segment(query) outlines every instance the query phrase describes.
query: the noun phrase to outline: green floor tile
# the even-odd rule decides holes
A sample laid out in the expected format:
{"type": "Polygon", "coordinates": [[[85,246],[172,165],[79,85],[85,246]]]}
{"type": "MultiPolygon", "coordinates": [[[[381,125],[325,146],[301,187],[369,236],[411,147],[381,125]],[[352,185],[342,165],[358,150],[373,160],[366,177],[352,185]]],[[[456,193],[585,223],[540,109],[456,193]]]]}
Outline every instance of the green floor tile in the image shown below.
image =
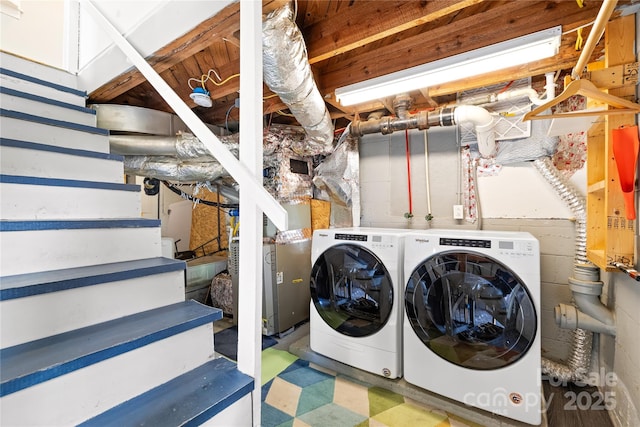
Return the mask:
{"type": "Polygon", "coordinates": [[[391,408],[404,403],[404,398],[403,396],[388,390],[378,387],[371,387],[369,390],[369,415],[372,417],[391,408]]]}
{"type": "Polygon", "coordinates": [[[333,402],[333,398],[335,385],[335,380],[333,377],[328,379],[314,384],[303,389],[298,402],[296,413],[297,418],[301,415],[333,402]]]}
{"type": "Polygon", "coordinates": [[[362,424],[367,418],[361,415],[355,413],[343,407],[330,403],[298,417],[297,418],[313,427],[354,427],[362,424]]]}
{"type": "Polygon", "coordinates": [[[372,418],[390,427],[420,426],[421,427],[434,427],[439,426],[445,421],[447,421],[447,416],[431,412],[415,406],[407,404],[402,404],[393,407],[374,416],[372,418]]]}

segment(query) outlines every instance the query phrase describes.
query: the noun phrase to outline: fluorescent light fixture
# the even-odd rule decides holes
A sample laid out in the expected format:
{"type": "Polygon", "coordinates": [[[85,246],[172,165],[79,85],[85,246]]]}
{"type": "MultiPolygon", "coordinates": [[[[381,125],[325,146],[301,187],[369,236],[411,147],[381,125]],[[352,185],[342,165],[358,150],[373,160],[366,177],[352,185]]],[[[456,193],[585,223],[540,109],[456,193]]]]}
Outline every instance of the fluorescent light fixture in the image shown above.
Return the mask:
{"type": "Polygon", "coordinates": [[[549,29],[527,35],[503,42],[400,71],[336,89],[335,94],[338,101],[344,106],[353,105],[402,93],[408,92],[499,70],[536,61],[556,55],[559,49],[561,38],[561,25],[549,29]]]}

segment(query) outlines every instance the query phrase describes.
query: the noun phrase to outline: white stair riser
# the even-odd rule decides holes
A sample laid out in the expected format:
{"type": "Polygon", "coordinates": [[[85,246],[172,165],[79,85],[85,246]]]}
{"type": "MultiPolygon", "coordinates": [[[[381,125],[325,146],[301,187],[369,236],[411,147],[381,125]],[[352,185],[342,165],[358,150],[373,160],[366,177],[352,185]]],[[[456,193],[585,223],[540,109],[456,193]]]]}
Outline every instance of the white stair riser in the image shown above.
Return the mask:
{"type": "Polygon", "coordinates": [[[63,102],[82,107],[86,107],[86,100],[84,96],[80,96],[75,94],[59,90],[55,88],[24,80],[17,77],[0,74],[0,85],[4,87],[35,95],[57,100],[63,102]]]}
{"type": "Polygon", "coordinates": [[[109,153],[109,141],[107,135],[94,134],[76,130],[21,120],[9,117],[2,116],[0,119],[0,129],[2,137],[10,139],[23,140],[33,142],[68,148],[82,149],[104,153],[109,153]]]}
{"type": "Polygon", "coordinates": [[[199,426],[204,427],[226,427],[230,426],[243,427],[241,426],[248,427],[254,425],[252,421],[252,395],[250,392],[236,402],[219,413],[209,420],[206,421],[199,426]]]}
{"type": "Polygon", "coordinates": [[[53,335],[111,320],[140,312],[180,302],[185,300],[184,281],[184,271],[176,271],[112,282],[2,301],[0,303],[0,345],[4,348],[53,335]]]}
{"type": "Polygon", "coordinates": [[[96,116],[89,113],[28,99],[1,93],[0,96],[0,105],[5,109],[24,113],[34,115],[45,118],[70,122],[87,126],[96,126],[96,116]]]}
{"type": "Polygon", "coordinates": [[[161,256],[161,232],[159,227],[142,228],[78,229],[71,229],[31,231],[18,231],[4,232],[0,237],[0,271],[5,276],[84,266],[149,258],[161,256]]]}
{"type": "Polygon", "coordinates": [[[2,195],[0,199],[0,219],[9,220],[63,219],[74,218],[90,219],[111,218],[136,218],[141,216],[140,192],[89,188],[67,187],[5,183],[0,183],[0,191],[2,195]]]}
{"type": "Polygon", "coordinates": [[[69,155],[69,154],[5,146],[0,146],[0,169],[3,174],[35,177],[82,180],[115,183],[124,183],[124,168],[122,162],[115,160],[69,155]]]}
{"type": "Polygon", "coordinates": [[[77,80],[77,76],[66,71],[55,68],[17,57],[16,56],[0,52],[0,62],[4,68],[46,81],[78,90],[77,80]]]}
{"type": "Polygon", "coordinates": [[[2,412],[0,416],[0,425],[15,426],[76,425],[144,392],[168,381],[210,360],[213,354],[213,328],[211,323],[137,349],[3,397],[0,401],[2,412]]]}

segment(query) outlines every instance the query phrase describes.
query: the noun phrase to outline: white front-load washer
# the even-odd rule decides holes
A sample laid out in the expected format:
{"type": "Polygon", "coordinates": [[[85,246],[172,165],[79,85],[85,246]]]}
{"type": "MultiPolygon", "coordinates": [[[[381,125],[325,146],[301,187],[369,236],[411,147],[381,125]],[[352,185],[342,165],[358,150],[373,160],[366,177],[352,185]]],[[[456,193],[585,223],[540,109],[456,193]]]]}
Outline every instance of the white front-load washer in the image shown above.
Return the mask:
{"type": "Polygon", "coordinates": [[[541,424],[540,281],[539,242],[531,234],[523,232],[444,230],[427,230],[405,236],[404,265],[405,274],[403,335],[404,375],[407,382],[436,393],[485,410],[534,425],[541,424]]]}
{"type": "Polygon", "coordinates": [[[402,374],[401,337],[403,308],[402,301],[403,274],[402,263],[402,236],[407,230],[368,228],[319,229],[314,231],[312,242],[312,255],[310,325],[310,347],[315,352],[353,367],[389,378],[399,378],[402,374]]]}

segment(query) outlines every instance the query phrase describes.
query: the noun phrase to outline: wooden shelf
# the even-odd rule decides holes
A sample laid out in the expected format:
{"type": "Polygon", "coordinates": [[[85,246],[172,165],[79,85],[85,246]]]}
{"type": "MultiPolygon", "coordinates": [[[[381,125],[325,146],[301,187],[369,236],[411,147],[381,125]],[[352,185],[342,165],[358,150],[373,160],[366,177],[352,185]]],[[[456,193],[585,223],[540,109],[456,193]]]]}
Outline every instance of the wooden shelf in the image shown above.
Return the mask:
{"type": "MultiPolygon", "coordinates": [[[[608,265],[615,261],[635,265],[634,248],[637,220],[626,220],[624,201],[612,148],[611,131],[623,125],[634,125],[636,120],[635,114],[612,114],[603,116],[605,120],[595,123],[589,130],[587,136],[587,184],[587,259],[603,270],[618,271],[608,265]]],[[[629,62],[635,62],[634,42],[635,38],[635,25],[633,15],[611,21],[607,26],[605,34],[605,67],[612,67],[629,62]]],[[[610,94],[620,97],[635,96],[635,83],[609,90],[610,94]]]]}
{"type": "Polygon", "coordinates": [[[588,186],[587,191],[589,193],[596,193],[596,192],[605,190],[605,180],[601,180],[597,182],[588,186]]]}

